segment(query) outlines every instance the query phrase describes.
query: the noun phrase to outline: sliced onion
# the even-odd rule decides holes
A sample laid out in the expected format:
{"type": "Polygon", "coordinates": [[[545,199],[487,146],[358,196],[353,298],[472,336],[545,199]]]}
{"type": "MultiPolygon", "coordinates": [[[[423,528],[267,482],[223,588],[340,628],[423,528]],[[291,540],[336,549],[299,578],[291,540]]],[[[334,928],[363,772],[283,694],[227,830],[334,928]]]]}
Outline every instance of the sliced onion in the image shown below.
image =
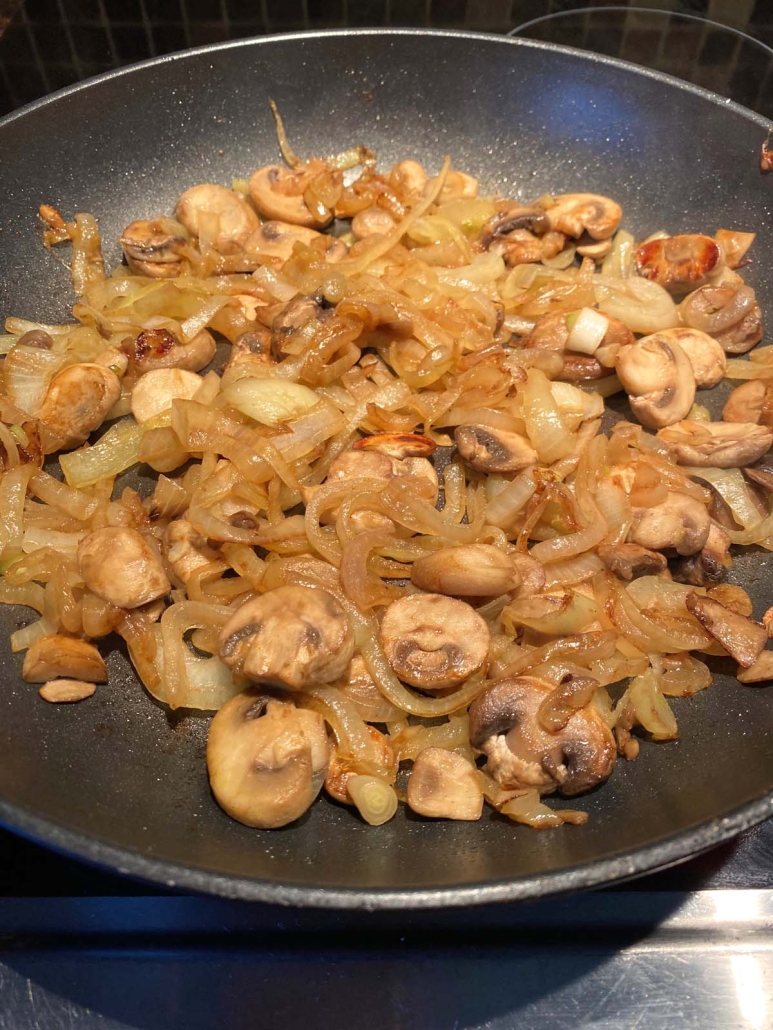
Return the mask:
{"type": "Polygon", "coordinates": [[[601,311],[622,321],[631,331],[647,335],[678,325],[679,320],[676,305],[665,289],[654,282],[634,276],[629,278],[617,280],[603,276],[598,276],[595,283],[596,300],[601,311]]]}
{"type": "Polygon", "coordinates": [[[67,355],[60,350],[17,345],[10,350],[3,363],[3,375],[6,393],[10,401],[18,408],[30,415],[37,415],[43,403],[53,376],[63,367],[67,360],[67,355]]]}
{"type": "Polygon", "coordinates": [[[576,314],[567,339],[566,348],[572,351],[592,355],[597,351],[609,328],[609,319],[593,308],[584,307],[576,314]]]}
{"type": "Polygon", "coordinates": [[[208,658],[196,657],[184,640],[191,629],[223,625],[232,613],[230,608],[193,601],[186,601],[171,605],[162,616],[160,626],[160,644],[155,659],[161,677],[157,688],[151,690],[155,697],[175,709],[181,707],[203,710],[215,710],[243,689],[241,685],[235,684],[230,670],[215,656],[208,658]]]}
{"type": "Polygon", "coordinates": [[[116,476],[138,462],[144,428],[131,419],[113,425],[94,445],[87,445],[77,450],[60,455],[59,461],[68,484],[73,487],[82,488],[116,476]]]}

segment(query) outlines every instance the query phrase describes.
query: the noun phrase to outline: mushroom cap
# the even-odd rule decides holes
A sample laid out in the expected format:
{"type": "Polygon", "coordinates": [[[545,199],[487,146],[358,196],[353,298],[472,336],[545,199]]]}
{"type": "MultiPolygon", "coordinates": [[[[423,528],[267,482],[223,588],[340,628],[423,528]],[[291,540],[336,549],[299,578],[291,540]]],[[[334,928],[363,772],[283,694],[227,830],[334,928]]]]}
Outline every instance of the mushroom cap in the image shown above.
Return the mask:
{"type": "Polygon", "coordinates": [[[692,366],[689,359],[677,342],[656,332],[620,349],[615,362],[617,374],[628,395],[632,410],[641,423],[648,428],[662,428],[684,419],[692,407],[695,397],[695,379],[692,366]]]}
{"type": "Polygon", "coordinates": [[[437,594],[416,594],[393,601],[385,611],[380,630],[380,640],[390,666],[401,680],[427,691],[439,690],[462,682],[483,666],[487,659],[490,640],[489,629],[482,617],[467,603],[437,594]]]}
{"type": "Polygon", "coordinates": [[[326,589],[301,586],[282,586],[250,600],[241,606],[222,628],[219,643],[219,653],[222,661],[254,681],[296,690],[315,684],[331,682],[345,674],[354,653],[354,634],[345,612],[334,596],[326,589]]]}
{"type": "Polygon", "coordinates": [[[46,448],[47,452],[64,448],[68,449],[86,441],[90,433],[101,425],[110,410],[121,396],[121,380],[112,370],[95,362],[84,362],[65,367],[53,377],[40,410],[37,415],[54,438],[46,448]]]}
{"type": "Polygon", "coordinates": [[[105,527],[89,533],[80,543],[77,552],[78,567],[88,589],[98,596],[119,608],[134,609],[163,596],[170,591],[171,585],[158,553],[138,531],[124,527],[105,527]]]}
{"type": "Polygon", "coordinates": [[[296,241],[309,246],[312,242],[321,237],[320,233],[313,229],[300,225],[273,219],[264,222],[250,234],[244,244],[245,253],[278,258],[284,262],[291,258],[296,241]]]}
{"type": "Polygon", "coordinates": [[[473,746],[489,756],[486,769],[504,788],[535,787],[546,793],[555,789],[566,795],[578,794],[604,781],[611,773],[616,757],[616,745],[610,729],[592,704],[572,714],[562,731],[548,733],[540,726],[537,715],[540,704],[554,689],[553,685],[533,677],[522,676],[499,681],[474,701],[470,708],[470,739],[473,746]]]}
{"type": "Polygon", "coordinates": [[[705,283],[708,278],[719,273],[724,263],[722,251],[716,240],[702,234],[683,234],[654,239],[641,244],[635,252],[636,267],[639,275],[657,283],[673,293],[683,293],[705,283]]]}
{"type": "Polygon", "coordinates": [[[228,701],[216,714],[210,726],[207,748],[207,763],[212,791],[218,803],[229,816],[246,825],[261,828],[281,827],[300,817],[309,807],[320,790],[329,759],[329,745],[324,720],[318,713],[297,708],[292,704],[267,697],[256,688],[249,688],[228,701]]]}

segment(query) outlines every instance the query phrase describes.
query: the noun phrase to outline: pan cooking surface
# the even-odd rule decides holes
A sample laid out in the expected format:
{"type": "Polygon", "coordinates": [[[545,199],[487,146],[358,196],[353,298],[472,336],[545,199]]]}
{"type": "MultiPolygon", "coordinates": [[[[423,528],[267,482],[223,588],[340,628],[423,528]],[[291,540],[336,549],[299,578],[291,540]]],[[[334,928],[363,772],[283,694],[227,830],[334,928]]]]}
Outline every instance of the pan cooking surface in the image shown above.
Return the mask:
{"type": "MultiPolygon", "coordinates": [[[[411,156],[436,169],[448,151],[455,165],[481,178],[482,192],[497,190],[525,201],[545,192],[597,191],[624,204],[624,226],[641,235],[656,230],[712,233],[720,227],[759,231],[748,276],[768,319],[773,319],[773,176],[760,176],[757,159],[767,124],[729,102],[613,61],[526,41],[453,34],[367,31],[266,39],[192,52],[123,70],[29,108],[0,124],[0,151],[9,184],[0,196],[0,313],[51,321],[67,319],[72,298],[68,274],[40,244],[35,213],[40,202],[97,214],[110,263],[121,258],[116,236],[131,220],[171,211],[182,189],[203,181],[227,183],[278,157],[268,97],[277,101],[294,145],[302,155],[336,152],[361,141],[377,149],[382,167],[411,156]]],[[[108,657],[110,682],[80,706],[45,705],[21,678],[21,656],[9,654],[8,634],[30,617],[24,609],[0,609],[0,753],[0,816],[7,825],[64,851],[161,883],[245,898],[295,904],[372,907],[460,904],[526,897],[611,881],[682,859],[760,820],[773,810],[773,696],[767,688],[743,686],[718,668],[714,686],[689,700],[673,699],[682,737],[678,744],[644,744],[637,762],[619,763],[608,785],[571,803],[590,812],[588,824],[542,833],[515,826],[488,809],[479,823],[429,822],[401,808],[394,821],[375,830],[324,798],[296,824],[272,833],[250,830],[226,818],[209,795],[204,758],[207,717],[166,712],[145,694],[118,646],[108,657]]],[[[770,604],[771,558],[752,549],[738,559],[731,578],[751,591],[758,616],[770,604]]],[[[718,415],[719,391],[708,402],[718,415]]]]}

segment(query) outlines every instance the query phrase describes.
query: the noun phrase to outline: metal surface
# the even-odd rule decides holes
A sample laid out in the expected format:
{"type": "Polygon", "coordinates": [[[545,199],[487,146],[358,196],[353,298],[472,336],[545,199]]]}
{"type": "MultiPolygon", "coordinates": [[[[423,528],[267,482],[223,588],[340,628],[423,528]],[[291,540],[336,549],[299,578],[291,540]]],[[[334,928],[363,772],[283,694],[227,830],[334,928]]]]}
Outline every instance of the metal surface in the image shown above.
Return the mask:
{"type": "Polygon", "coordinates": [[[0,907],[0,930],[13,933],[14,948],[0,957],[0,1025],[19,1030],[57,1027],[81,1030],[207,1028],[227,1022],[232,1030],[311,1026],[319,1030],[399,1028],[405,1030],[488,1028],[492,1030],[617,1030],[638,1027],[654,1030],[767,1030],[773,1018],[773,892],[749,890],[700,891],[694,895],[605,893],[518,907],[502,919],[502,909],[487,909],[491,917],[465,927],[433,932],[411,924],[422,913],[404,914],[404,924],[374,934],[364,926],[340,927],[357,915],[316,916],[317,926],[300,934],[289,919],[253,918],[254,908],[215,900],[179,898],[69,900],[62,922],[65,936],[56,937],[56,916],[21,926],[0,907]]]}
{"type": "MultiPolygon", "coordinates": [[[[436,168],[447,150],[488,187],[526,199],[545,191],[599,190],[623,201],[626,225],[639,235],[662,226],[672,232],[769,226],[773,181],[760,176],[757,156],[768,126],[763,120],[713,95],[622,63],[532,42],[456,34],[362,32],[277,38],[193,52],[122,71],[21,112],[0,125],[3,167],[13,170],[13,187],[0,195],[0,311],[55,320],[66,315],[70,290],[64,271],[39,248],[34,215],[41,200],[98,214],[110,259],[118,260],[117,233],[131,219],[170,210],[183,187],[206,180],[226,183],[276,156],[273,129],[265,100],[274,97],[301,152],[331,152],[361,140],[377,148],[384,164],[410,154],[436,168]]],[[[644,747],[639,761],[619,765],[609,785],[573,803],[592,814],[586,826],[537,835],[490,814],[477,824],[424,823],[403,810],[393,822],[375,831],[323,799],[295,826],[265,835],[227,820],[209,797],[203,753],[206,718],[170,716],[145,696],[118,649],[109,656],[110,684],[86,704],[69,708],[43,705],[19,677],[20,657],[9,655],[4,631],[0,654],[8,680],[0,700],[0,816],[7,825],[62,850],[159,883],[284,904],[370,908],[463,905],[524,898],[614,881],[669,864],[725,840],[773,811],[773,711],[766,688],[744,687],[718,669],[715,687],[675,705],[683,739],[675,744],[644,747]]],[[[773,241],[762,232],[748,276],[767,314],[773,309],[773,241]]],[[[735,568],[761,610],[768,605],[768,557],[748,553],[735,568]]],[[[13,628],[19,613],[4,613],[3,627],[13,628]]]]}

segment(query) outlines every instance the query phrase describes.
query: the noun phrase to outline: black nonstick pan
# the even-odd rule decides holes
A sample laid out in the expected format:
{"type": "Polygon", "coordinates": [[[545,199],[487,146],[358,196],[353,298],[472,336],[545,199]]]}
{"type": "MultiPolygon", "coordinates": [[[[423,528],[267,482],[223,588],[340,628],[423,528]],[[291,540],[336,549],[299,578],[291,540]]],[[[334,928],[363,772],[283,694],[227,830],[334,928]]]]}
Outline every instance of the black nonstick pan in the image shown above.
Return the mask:
{"type": "MultiPolygon", "coordinates": [[[[268,98],[276,99],[295,147],[303,154],[331,153],[361,141],[376,149],[384,166],[410,155],[437,169],[445,154],[482,180],[483,188],[528,200],[544,192],[592,191],[612,195],[624,205],[624,225],[640,235],[662,228],[672,233],[732,228],[759,232],[746,278],[755,287],[766,317],[773,320],[773,177],[761,174],[758,155],[768,127],[761,118],[715,95],[617,61],[534,42],[451,33],[362,31],[270,38],[193,51],[115,72],[35,104],[0,123],[0,312],[48,321],[65,320],[72,300],[68,274],[40,244],[36,215],[40,202],[97,214],[110,260],[121,259],[116,237],[130,220],[171,211],[181,190],[198,182],[229,182],[278,157],[268,98]]],[[[773,694],[769,688],[744,686],[718,670],[713,686],[690,700],[674,701],[682,738],[676,743],[644,745],[638,761],[619,764],[609,784],[576,803],[591,813],[587,825],[539,833],[512,824],[491,812],[478,823],[423,822],[404,810],[382,829],[367,827],[350,812],[322,798],[300,822],[280,831],[253,831],[226,818],[209,795],[204,758],[207,718],[183,713],[170,714],[146,695],[117,646],[109,658],[110,682],[80,706],[46,705],[21,678],[21,657],[10,653],[7,636],[29,613],[6,607],[0,610],[0,819],[5,825],[62,851],[156,883],[240,898],[299,905],[360,908],[445,906],[519,899],[611,882],[678,861],[728,838],[773,812],[773,694]]],[[[731,574],[752,593],[759,616],[772,601],[773,563],[766,552],[746,551],[731,574]]]]}

